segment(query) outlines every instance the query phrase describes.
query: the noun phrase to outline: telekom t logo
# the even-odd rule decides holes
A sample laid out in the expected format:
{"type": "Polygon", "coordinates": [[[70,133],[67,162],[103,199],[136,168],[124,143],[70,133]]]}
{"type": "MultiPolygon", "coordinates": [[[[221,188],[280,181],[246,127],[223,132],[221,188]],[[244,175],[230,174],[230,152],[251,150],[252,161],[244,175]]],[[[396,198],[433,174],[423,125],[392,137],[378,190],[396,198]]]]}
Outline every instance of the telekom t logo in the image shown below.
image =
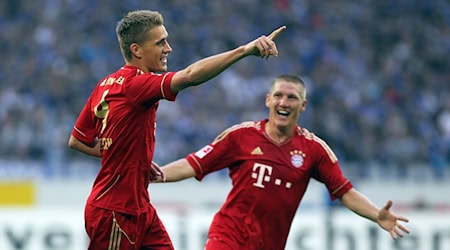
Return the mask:
{"type": "MultiPolygon", "coordinates": [[[[253,167],[252,178],[257,180],[252,184],[256,187],[261,188],[265,188],[264,183],[268,183],[271,182],[271,178],[273,167],[266,165],[258,163],[255,163],[253,167]]],[[[273,183],[277,186],[283,187],[287,189],[289,189],[292,187],[292,183],[289,181],[283,181],[282,179],[274,178],[273,183]]]]}
{"type": "Polygon", "coordinates": [[[267,165],[256,163],[253,167],[253,169],[252,178],[256,179],[256,181],[253,185],[260,188],[264,188],[264,182],[270,182],[270,176],[272,173],[272,167],[267,165]]]}

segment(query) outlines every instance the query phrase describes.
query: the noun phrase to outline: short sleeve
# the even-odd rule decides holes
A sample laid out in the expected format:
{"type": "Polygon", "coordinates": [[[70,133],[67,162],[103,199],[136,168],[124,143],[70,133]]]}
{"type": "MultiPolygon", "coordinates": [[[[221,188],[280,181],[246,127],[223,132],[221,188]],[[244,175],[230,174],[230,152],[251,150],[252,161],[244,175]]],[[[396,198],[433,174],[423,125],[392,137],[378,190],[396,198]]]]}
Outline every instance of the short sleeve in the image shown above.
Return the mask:
{"type": "Polygon", "coordinates": [[[175,101],[177,93],[172,93],[170,89],[171,80],[175,73],[176,72],[167,72],[162,74],[150,73],[147,73],[133,77],[134,78],[125,84],[127,84],[125,87],[126,94],[132,103],[141,104],[148,103],[150,102],[155,103],[161,99],[165,99],[171,101],[175,101]]]}
{"type": "Polygon", "coordinates": [[[79,115],[76,122],[71,134],[80,141],[88,145],[93,144],[96,138],[95,120],[93,116],[93,111],[92,113],[90,109],[91,105],[91,98],[89,98],[86,103],[79,115]]]}
{"type": "Polygon", "coordinates": [[[326,187],[330,195],[331,201],[341,197],[353,187],[352,184],[343,174],[338,161],[335,155],[331,149],[326,143],[319,139],[315,140],[320,143],[317,144],[318,161],[316,162],[316,166],[315,170],[313,174],[313,178],[325,184],[326,187]]]}
{"type": "Polygon", "coordinates": [[[239,155],[239,147],[235,146],[240,144],[234,142],[239,131],[233,130],[233,128],[229,128],[216,137],[213,142],[205,146],[199,150],[188,155],[186,159],[194,169],[196,173],[196,180],[202,180],[204,176],[210,173],[223,169],[232,165],[237,158],[236,156],[239,155]]]}

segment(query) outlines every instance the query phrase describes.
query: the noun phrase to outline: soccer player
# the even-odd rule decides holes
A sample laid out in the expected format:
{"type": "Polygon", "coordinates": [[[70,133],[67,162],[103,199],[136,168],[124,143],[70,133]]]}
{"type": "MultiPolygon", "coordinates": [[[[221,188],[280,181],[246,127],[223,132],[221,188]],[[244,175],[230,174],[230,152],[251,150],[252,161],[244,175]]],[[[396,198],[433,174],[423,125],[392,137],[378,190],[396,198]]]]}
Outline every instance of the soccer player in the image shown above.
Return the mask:
{"type": "Polygon", "coordinates": [[[239,60],[252,55],[267,58],[278,55],[278,51],[273,39],[279,33],[284,30],[284,25],[267,36],[262,36],[246,44],[225,52],[200,60],[177,72],[167,72],[168,56],[172,49],[168,41],[168,33],[165,28],[162,15],[156,11],[139,10],[128,13],[118,24],[116,31],[125,65],[116,72],[107,76],[96,85],[77,119],[68,143],[69,147],[92,156],[101,157],[101,168],[95,180],[85,207],[85,228],[90,239],[89,248],[94,250],[103,249],[125,250],[136,249],[174,249],[170,238],[150,201],[148,190],[149,183],[159,172],[152,164],[155,140],[155,117],[159,100],[164,99],[174,101],[178,92],[188,87],[200,84],[216,76],[239,60]]]}
{"type": "Polygon", "coordinates": [[[228,249],[252,250],[271,249],[284,249],[293,219],[311,178],[324,183],[332,199],[338,199],[348,208],[357,214],[377,223],[395,239],[403,236],[402,232],[410,233],[399,221],[408,222],[408,219],[394,214],[389,210],[393,203],[389,200],[383,208],[379,209],[365,196],[353,188],[352,184],[342,173],[336,156],[326,143],[308,130],[297,125],[298,116],[305,111],[307,102],[304,82],[298,77],[290,75],[281,75],[273,81],[265,103],[269,110],[269,119],[246,122],[230,127],[216,137],[214,141],[196,152],[190,154],[185,158],[177,160],[162,167],[163,174],[157,180],[172,182],[192,177],[201,180],[209,173],[225,168],[229,168],[229,175],[232,180],[232,188],[220,210],[216,213],[210,226],[205,250],[228,249]]]}

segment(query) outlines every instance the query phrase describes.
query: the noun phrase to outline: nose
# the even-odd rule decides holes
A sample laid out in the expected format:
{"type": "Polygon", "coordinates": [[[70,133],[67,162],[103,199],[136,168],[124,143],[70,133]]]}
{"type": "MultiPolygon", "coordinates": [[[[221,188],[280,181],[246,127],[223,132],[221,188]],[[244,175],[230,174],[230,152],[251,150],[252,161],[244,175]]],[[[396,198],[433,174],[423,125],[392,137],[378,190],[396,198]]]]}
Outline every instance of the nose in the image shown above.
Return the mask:
{"type": "Polygon", "coordinates": [[[280,106],[285,107],[289,107],[289,105],[288,98],[284,96],[280,99],[280,106]]]}
{"type": "Polygon", "coordinates": [[[169,43],[167,41],[165,44],[164,50],[167,54],[168,53],[172,52],[172,49],[169,43]]]}

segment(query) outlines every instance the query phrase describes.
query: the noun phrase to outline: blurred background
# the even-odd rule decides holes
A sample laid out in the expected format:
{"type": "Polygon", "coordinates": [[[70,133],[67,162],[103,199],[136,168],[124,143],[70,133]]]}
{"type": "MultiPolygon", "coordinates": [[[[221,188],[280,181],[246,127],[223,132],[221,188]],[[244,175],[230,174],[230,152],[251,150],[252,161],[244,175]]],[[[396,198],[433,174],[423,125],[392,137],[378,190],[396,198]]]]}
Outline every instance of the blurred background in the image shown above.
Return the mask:
{"type": "MultiPolygon", "coordinates": [[[[338,204],[330,203],[323,187],[313,182],[301,208],[305,216],[295,221],[287,249],[450,249],[450,3],[446,0],[372,0],[350,1],[275,0],[217,1],[194,0],[176,1],[112,0],[108,1],[42,0],[2,0],[0,4],[0,44],[2,59],[0,63],[0,229],[0,249],[84,249],[87,241],[84,237],[83,214],[84,202],[100,165],[98,160],[68,149],[67,142],[76,118],[97,81],[124,64],[115,34],[116,23],[129,11],[140,9],[158,10],[163,15],[173,51],[168,57],[169,71],[176,71],[201,58],[234,48],[283,25],[288,27],[276,40],[280,56],[266,61],[256,57],[244,59],[216,78],[201,86],[189,89],[179,94],[176,102],[161,101],[158,116],[155,161],[161,164],[180,158],[210,142],[216,135],[231,125],[245,121],[264,119],[268,114],[263,100],[272,79],[281,74],[296,74],[307,82],[308,110],[300,116],[299,124],[325,140],[338,156],[344,173],[363,192],[381,207],[387,199],[394,199],[394,208],[415,218],[410,225],[416,231],[408,239],[394,245],[377,228],[347,211],[339,214],[338,204]],[[348,227],[348,234],[334,235],[334,229],[348,227]],[[344,222],[348,218],[357,223],[353,228],[344,222]]],[[[150,185],[152,198],[164,219],[178,249],[200,249],[210,218],[224,199],[229,187],[227,172],[223,171],[206,178],[201,184],[190,180],[175,184],[150,185]]]]}

